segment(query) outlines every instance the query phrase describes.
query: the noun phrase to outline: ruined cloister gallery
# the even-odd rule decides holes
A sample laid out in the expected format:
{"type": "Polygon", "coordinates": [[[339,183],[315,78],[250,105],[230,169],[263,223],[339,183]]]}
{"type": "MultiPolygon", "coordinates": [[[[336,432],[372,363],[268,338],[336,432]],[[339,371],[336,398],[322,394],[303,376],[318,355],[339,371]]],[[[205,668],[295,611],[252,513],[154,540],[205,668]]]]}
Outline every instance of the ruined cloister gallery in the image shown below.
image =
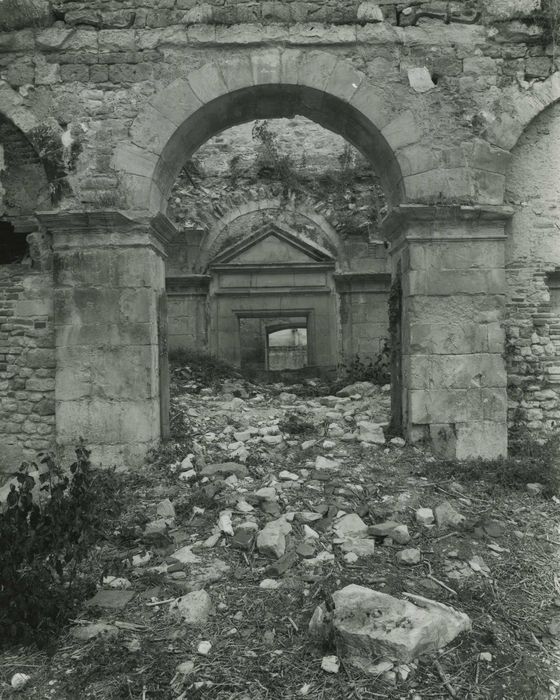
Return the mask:
{"type": "Polygon", "coordinates": [[[271,334],[293,328],[294,346],[307,341],[307,364],[325,369],[356,353],[374,355],[390,333],[393,351],[393,414],[409,441],[427,440],[446,455],[494,457],[507,453],[507,423],[520,416],[534,431],[553,429],[560,420],[560,64],[546,7],[538,0],[490,0],[481,4],[428,2],[410,7],[396,0],[372,2],[197,2],[193,0],[60,1],[23,0],[0,7],[0,122],[3,262],[0,271],[0,443],[4,468],[55,444],[70,448],[84,434],[102,463],[135,464],[166,431],[167,348],[196,343],[236,364],[243,362],[242,331],[271,334]],[[268,196],[223,198],[205,227],[184,229],[169,217],[168,201],[183,164],[214,135],[251,120],[292,119],[299,115],[343,137],[371,163],[383,190],[387,213],[375,232],[346,237],[315,203],[268,196]],[[265,211],[261,225],[249,227],[245,221],[265,211]]]}

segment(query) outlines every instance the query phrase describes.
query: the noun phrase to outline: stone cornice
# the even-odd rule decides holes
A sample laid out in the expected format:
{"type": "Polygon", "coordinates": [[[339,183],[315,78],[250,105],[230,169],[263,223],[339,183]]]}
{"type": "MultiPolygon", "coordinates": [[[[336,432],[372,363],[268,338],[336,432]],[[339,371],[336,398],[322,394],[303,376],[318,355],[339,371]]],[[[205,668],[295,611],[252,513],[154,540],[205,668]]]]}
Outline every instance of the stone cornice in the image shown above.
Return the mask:
{"type": "Polygon", "coordinates": [[[172,222],[164,215],[160,213],[153,217],[146,217],[143,212],[132,218],[122,212],[115,210],[105,211],[80,212],[72,211],[37,212],[36,218],[47,231],[53,234],[56,245],[76,246],[78,237],[87,237],[89,248],[93,242],[92,238],[98,238],[94,245],[141,245],[143,239],[164,256],[168,246],[176,242],[180,234],[172,222]]]}
{"type": "Polygon", "coordinates": [[[429,240],[443,240],[447,238],[452,240],[486,238],[505,238],[504,226],[514,214],[514,208],[504,205],[438,205],[402,204],[391,211],[381,223],[380,231],[383,236],[394,243],[402,237],[429,240]],[[481,225],[481,231],[475,230],[481,225]]]}
{"type": "Polygon", "coordinates": [[[146,231],[147,222],[134,220],[115,210],[111,211],[76,212],[70,211],[44,212],[37,212],[36,217],[52,234],[88,234],[95,235],[115,233],[128,233],[146,231]]]}
{"type": "Polygon", "coordinates": [[[391,275],[388,273],[335,273],[334,278],[336,285],[337,291],[342,292],[350,292],[354,288],[358,288],[363,291],[365,290],[383,292],[388,291],[391,283],[391,275]]]}

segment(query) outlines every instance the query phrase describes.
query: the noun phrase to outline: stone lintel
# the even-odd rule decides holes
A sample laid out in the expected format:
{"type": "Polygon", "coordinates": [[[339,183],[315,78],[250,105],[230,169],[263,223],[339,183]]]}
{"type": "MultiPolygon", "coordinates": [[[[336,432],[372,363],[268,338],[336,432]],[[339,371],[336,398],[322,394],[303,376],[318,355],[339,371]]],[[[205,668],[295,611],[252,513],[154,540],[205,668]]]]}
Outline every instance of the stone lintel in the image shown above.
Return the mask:
{"type": "Polygon", "coordinates": [[[436,205],[402,204],[392,210],[381,223],[381,235],[392,243],[392,252],[403,244],[405,240],[424,241],[436,240],[441,241],[448,240],[452,241],[480,239],[506,239],[505,226],[514,213],[514,208],[503,205],[436,205]]]}
{"type": "Polygon", "coordinates": [[[391,275],[387,273],[336,273],[334,276],[337,291],[341,293],[346,293],[354,291],[362,291],[385,293],[389,290],[391,283],[391,275]]]}

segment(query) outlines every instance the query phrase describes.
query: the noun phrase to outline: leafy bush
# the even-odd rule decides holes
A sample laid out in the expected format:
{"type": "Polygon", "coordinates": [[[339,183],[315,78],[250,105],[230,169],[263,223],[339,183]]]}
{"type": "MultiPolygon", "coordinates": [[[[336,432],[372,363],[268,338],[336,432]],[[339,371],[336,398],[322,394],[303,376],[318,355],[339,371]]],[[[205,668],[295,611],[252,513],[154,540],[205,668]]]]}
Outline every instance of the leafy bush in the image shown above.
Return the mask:
{"type": "Polygon", "coordinates": [[[85,564],[92,545],[102,536],[119,511],[119,492],[113,472],[92,470],[89,451],[81,441],[76,450],[77,459],[70,467],[68,477],[51,454],[43,455],[40,464],[24,462],[14,476],[18,485],[13,484],[7,498],[5,510],[0,517],[0,645],[35,642],[40,646],[44,645],[74,613],[82,601],[95,590],[96,575],[85,564]]]}

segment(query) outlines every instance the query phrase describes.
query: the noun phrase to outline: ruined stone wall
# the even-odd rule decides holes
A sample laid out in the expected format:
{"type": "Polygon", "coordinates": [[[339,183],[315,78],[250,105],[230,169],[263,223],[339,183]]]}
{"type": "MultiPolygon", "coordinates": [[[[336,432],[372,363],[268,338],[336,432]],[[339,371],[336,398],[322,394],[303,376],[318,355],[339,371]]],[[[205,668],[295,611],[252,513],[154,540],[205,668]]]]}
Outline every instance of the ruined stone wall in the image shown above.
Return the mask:
{"type": "Polygon", "coordinates": [[[508,377],[510,399],[509,414],[510,422],[519,417],[533,429],[552,428],[560,426],[560,299],[554,290],[560,267],[560,103],[545,110],[530,126],[515,148],[509,174],[507,198],[517,209],[508,232],[507,263],[508,301],[507,341],[508,377]]]}
{"type": "MultiPolygon", "coordinates": [[[[0,71],[6,100],[16,100],[40,122],[57,123],[75,147],[75,158],[67,164],[70,187],[64,207],[126,208],[129,195],[115,170],[114,147],[128,138],[131,124],[155,93],[177,78],[187,78],[195,70],[220,57],[231,60],[248,50],[259,51],[266,47],[326,50],[349,61],[376,85],[387,86],[391,112],[401,115],[399,148],[406,148],[421,138],[409,112],[426,131],[424,142],[444,156],[444,170],[434,175],[442,197],[467,202],[475,200],[498,203],[503,176],[500,151],[489,150],[485,167],[470,175],[465,168],[477,155],[476,142],[525,88],[523,81],[545,78],[553,67],[553,49],[547,41],[544,23],[531,15],[535,2],[519,3],[523,8],[489,25],[482,18],[473,26],[421,18],[416,26],[394,26],[389,20],[358,24],[357,3],[252,3],[251,15],[234,23],[215,15],[186,18],[192,8],[180,6],[180,0],[139,7],[137,3],[98,2],[92,3],[59,3],[60,11],[51,26],[27,28],[0,34],[0,71]],[[253,10],[261,11],[266,7],[280,8],[284,6],[324,12],[325,24],[306,14],[290,16],[290,23],[256,23],[253,10]],[[409,70],[425,67],[435,84],[411,87],[409,70]],[[348,24],[334,24],[348,12],[348,24]],[[14,88],[17,97],[7,93],[7,88],[14,88]]],[[[416,170],[409,180],[409,196],[416,201],[433,198],[434,185],[416,170]]],[[[408,155],[431,169],[431,157],[421,149],[408,155]]],[[[223,12],[239,12],[249,4],[235,3],[221,5],[223,12]]],[[[384,12],[396,6],[380,4],[384,12]]]]}
{"type": "Polygon", "coordinates": [[[0,442],[0,470],[15,470],[23,459],[35,459],[38,451],[53,448],[55,431],[55,407],[54,394],[55,360],[53,318],[53,285],[51,272],[33,272],[28,266],[14,264],[0,266],[0,413],[1,419],[0,442]]]}

